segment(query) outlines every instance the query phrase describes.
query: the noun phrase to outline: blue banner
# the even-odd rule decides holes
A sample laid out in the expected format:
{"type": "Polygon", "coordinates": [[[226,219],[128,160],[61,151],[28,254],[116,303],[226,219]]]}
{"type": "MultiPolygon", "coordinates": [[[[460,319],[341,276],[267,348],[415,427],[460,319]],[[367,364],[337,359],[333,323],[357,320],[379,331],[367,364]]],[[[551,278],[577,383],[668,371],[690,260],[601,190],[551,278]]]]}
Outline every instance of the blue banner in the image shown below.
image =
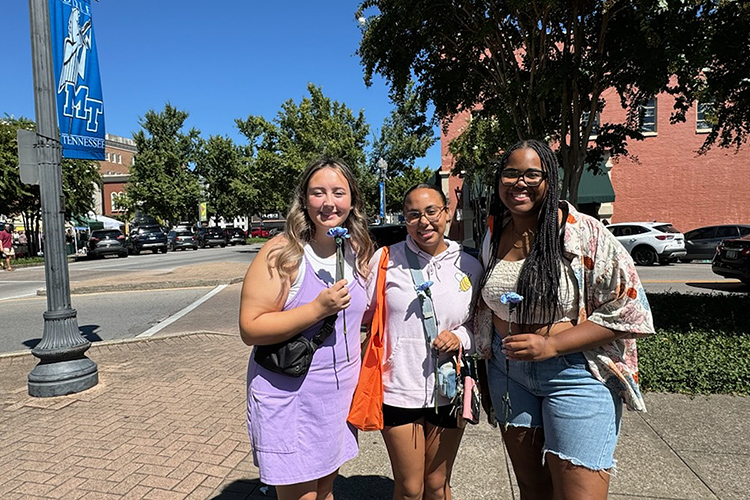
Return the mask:
{"type": "Polygon", "coordinates": [[[98,61],[89,0],[49,0],[53,61],[57,99],[58,120],[63,157],[80,159],[103,160],[105,156],[105,134],[103,101],[98,61]]]}
{"type": "Polygon", "coordinates": [[[380,210],[379,214],[382,220],[383,219],[385,218],[385,186],[384,181],[381,180],[379,183],[379,190],[380,206],[380,210]]]}

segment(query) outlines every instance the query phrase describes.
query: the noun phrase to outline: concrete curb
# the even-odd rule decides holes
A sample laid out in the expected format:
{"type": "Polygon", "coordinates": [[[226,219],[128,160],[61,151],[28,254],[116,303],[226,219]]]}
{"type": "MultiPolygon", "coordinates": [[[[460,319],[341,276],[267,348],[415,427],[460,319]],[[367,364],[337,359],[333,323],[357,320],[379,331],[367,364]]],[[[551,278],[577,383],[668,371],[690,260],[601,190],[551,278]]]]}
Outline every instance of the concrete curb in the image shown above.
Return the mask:
{"type": "MultiPolygon", "coordinates": [[[[127,344],[147,342],[197,335],[215,335],[229,337],[233,337],[236,335],[224,332],[202,331],[195,331],[191,332],[180,332],[147,337],[138,337],[92,342],[89,349],[94,348],[127,344]]],[[[33,356],[31,348],[29,350],[9,352],[10,353],[0,353],[0,359],[21,357],[28,356],[33,356]]]]}
{"type": "MultiPolygon", "coordinates": [[[[242,282],[245,277],[235,277],[228,279],[181,280],[173,281],[130,283],[107,284],[90,286],[85,285],[71,288],[71,294],[88,294],[108,292],[137,291],[182,288],[211,287],[226,284],[233,284],[242,282]]],[[[46,289],[44,288],[37,290],[37,296],[46,296],[46,289]]]]}

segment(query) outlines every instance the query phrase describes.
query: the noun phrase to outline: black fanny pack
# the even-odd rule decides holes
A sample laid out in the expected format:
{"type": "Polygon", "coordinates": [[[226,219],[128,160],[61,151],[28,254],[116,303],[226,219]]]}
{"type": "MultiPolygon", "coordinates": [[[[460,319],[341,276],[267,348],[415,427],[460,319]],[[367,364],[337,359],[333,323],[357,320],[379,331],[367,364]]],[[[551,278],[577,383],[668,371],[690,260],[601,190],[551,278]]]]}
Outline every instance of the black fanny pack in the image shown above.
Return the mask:
{"type": "Polygon", "coordinates": [[[311,340],[300,333],[285,341],[270,345],[254,346],[254,358],[257,364],[270,371],[295,377],[301,377],[307,373],[311,364],[314,353],[334,331],[337,313],[325,318],[320,330],[311,340]]]}

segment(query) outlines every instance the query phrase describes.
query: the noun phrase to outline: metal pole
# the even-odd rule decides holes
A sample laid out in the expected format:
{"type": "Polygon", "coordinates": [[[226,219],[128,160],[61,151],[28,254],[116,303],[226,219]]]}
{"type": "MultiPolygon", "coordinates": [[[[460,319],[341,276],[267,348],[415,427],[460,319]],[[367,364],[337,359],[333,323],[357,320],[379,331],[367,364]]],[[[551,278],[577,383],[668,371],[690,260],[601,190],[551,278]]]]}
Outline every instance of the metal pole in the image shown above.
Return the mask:
{"type": "Polygon", "coordinates": [[[98,372],[96,364],[84,355],[91,343],[80,335],[75,310],[71,308],[69,278],[64,233],[64,203],[62,191],[61,148],[56,118],[56,99],[54,91],[54,80],[48,0],[29,0],[35,109],[37,136],[36,152],[39,163],[39,179],[45,242],[44,250],[47,309],[44,313],[44,328],[42,340],[31,352],[41,360],[28,376],[28,394],[37,397],[52,397],[84,391],[98,383],[98,372]]]}

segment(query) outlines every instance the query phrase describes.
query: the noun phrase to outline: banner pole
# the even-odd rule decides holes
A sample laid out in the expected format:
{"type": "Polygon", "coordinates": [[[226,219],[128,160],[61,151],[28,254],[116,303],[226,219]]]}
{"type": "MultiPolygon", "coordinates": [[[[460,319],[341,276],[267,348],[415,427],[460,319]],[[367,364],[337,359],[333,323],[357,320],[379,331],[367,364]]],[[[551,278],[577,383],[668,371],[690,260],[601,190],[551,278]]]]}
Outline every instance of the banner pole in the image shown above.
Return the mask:
{"type": "Polygon", "coordinates": [[[71,307],[70,289],[67,256],[64,235],[64,202],[62,190],[61,149],[56,114],[56,103],[52,57],[49,6],[48,0],[29,0],[31,43],[37,140],[36,153],[39,165],[39,180],[44,231],[44,252],[47,310],[43,313],[44,327],[41,342],[32,349],[32,354],[41,360],[28,376],[28,394],[35,397],[50,397],[80,392],[98,384],[98,366],[84,354],[92,344],[79,333],[76,310],[71,307]]]}

